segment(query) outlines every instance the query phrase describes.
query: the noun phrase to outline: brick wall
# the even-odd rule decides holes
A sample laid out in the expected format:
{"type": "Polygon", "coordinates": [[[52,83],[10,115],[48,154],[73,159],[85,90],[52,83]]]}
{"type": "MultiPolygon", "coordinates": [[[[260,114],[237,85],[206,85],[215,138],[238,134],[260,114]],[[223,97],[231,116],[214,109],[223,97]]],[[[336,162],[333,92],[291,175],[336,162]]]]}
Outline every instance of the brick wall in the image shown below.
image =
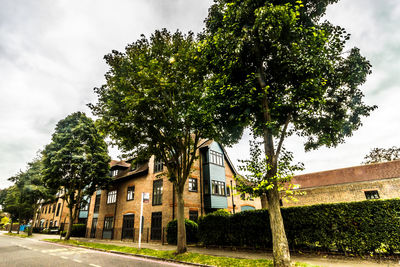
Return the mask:
{"type": "Polygon", "coordinates": [[[300,185],[300,189],[296,191],[306,193],[303,195],[296,196],[297,202],[292,201],[288,202],[283,201],[283,206],[295,206],[319,204],[325,203],[346,202],[366,200],[365,191],[370,191],[374,190],[378,191],[380,199],[387,199],[400,197],[400,160],[395,161],[358,166],[347,168],[326,171],[296,176],[292,182],[296,184],[300,185]]]}

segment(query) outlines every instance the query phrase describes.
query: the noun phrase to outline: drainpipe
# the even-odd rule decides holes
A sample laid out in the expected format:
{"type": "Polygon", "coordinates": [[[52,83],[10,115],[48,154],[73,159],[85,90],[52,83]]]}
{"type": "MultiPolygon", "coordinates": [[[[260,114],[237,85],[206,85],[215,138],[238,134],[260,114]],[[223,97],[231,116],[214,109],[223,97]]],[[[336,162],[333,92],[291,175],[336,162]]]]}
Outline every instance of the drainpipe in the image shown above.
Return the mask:
{"type": "Polygon", "coordinates": [[[230,181],[231,189],[230,187],[232,200],[233,214],[235,214],[235,207],[234,200],[233,191],[233,187],[232,180],[230,181]]]}
{"type": "Polygon", "coordinates": [[[173,210],[172,211],[172,220],[176,219],[175,218],[175,186],[173,183],[173,193],[172,206],[173,210]]]}
{"type": "Polygon", "coordinates": [[[114,233],[116,229],[116,223],[115,225],[116,220],[116,216],[117,206],[119,193],[118,195],[118,189],[116,189],[117,193],[116,198],[115,208],[114,211],[113,226],[113,230],[112,234],[111,239],[114,239],[114,233]]]}
{"type": "Polygon", "coordinates": [[[200,161],[200,182],[199,180],[200,184],[200,194],[201,210],[201,216],[203,216],[203,181],[202,164],[202,155],[200,149],[199,151],[200,157],[199,155],[200,161]]]}

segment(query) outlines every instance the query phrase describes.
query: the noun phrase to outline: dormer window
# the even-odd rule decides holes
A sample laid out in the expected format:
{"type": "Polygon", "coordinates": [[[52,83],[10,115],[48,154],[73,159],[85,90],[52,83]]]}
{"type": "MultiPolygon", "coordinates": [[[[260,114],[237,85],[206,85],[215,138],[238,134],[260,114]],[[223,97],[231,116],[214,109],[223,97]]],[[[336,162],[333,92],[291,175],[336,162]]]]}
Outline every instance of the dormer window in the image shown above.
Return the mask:
{"type": "Polygon", "coordinates": [[[111,176],[113,177],[118,175],[119,171],[118,169],[115,169],[111,171],[111,176]]]}

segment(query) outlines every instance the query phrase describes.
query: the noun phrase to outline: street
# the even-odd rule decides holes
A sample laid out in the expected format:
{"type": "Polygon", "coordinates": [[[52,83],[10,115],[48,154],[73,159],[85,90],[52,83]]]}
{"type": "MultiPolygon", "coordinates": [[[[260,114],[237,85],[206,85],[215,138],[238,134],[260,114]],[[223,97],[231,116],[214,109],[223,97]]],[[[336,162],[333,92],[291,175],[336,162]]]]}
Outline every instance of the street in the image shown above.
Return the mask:
{"type": "Polygon", "coordinates": [[[0,266],[55,266],[59,267],[64,266],[90,266],[94,267],[117,266],[146,266],[150,267],[161,266],[187,266],[169,262],[159,261],[137,257],[121,255],[97,251],[82,248],[65,246],[57,244],[53,244],[25,238],[10,237],[4,235],[0,235],[0,266]]]}

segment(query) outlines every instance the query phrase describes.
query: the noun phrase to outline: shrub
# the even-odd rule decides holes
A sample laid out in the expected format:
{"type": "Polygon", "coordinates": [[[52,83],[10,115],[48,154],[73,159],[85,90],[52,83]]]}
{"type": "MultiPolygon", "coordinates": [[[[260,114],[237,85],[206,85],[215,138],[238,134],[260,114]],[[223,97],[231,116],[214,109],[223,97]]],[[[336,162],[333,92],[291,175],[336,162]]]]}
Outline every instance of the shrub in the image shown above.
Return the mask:
{"type": "Polygon", "coordinates": [[[85,237],[86,233],[86,225],[84,224],[73,224],[72,227],[71,236],[76,237],[85,237]]]}
{"type": "MultiPolygon", "coordinates": [[[[198,225],[196,222],[186,219],[185,218],[186,237],[187,243],[197,243],[198,241],[198,225]]],[[[171,221],[167,224],[167,240],[168,244],[177,244],[177,221],[176,219],[171,221]]]]}
{"type": "Polygon", "coordinates": [[[202,217],[200,217],[199,222],[199,233],[200,241],[205,245],[228,245],[231,239],[230,222],[229,218],[231,217],[230,213],[224,210],[218,210],[214,212],[202,217]]]}
{"type": "MultiPolygon", "coordinates": [[[[390,254],[400,250],[400,236],[397,231],[400,227],[400,199],[393,199],[389,200],[371,200],[359,202],[328,204],[286,208],[281,209],[290,248],[321,250],[334,250],[359,254],[385,253],[390,254]]],[[[272,247],[271,235],[268,210],[243,211],[232,215],[225,212],[214,212],[199,219],[199,233],[200,241],[205,245],[221,245],[249,247],[272,247]]]]}

